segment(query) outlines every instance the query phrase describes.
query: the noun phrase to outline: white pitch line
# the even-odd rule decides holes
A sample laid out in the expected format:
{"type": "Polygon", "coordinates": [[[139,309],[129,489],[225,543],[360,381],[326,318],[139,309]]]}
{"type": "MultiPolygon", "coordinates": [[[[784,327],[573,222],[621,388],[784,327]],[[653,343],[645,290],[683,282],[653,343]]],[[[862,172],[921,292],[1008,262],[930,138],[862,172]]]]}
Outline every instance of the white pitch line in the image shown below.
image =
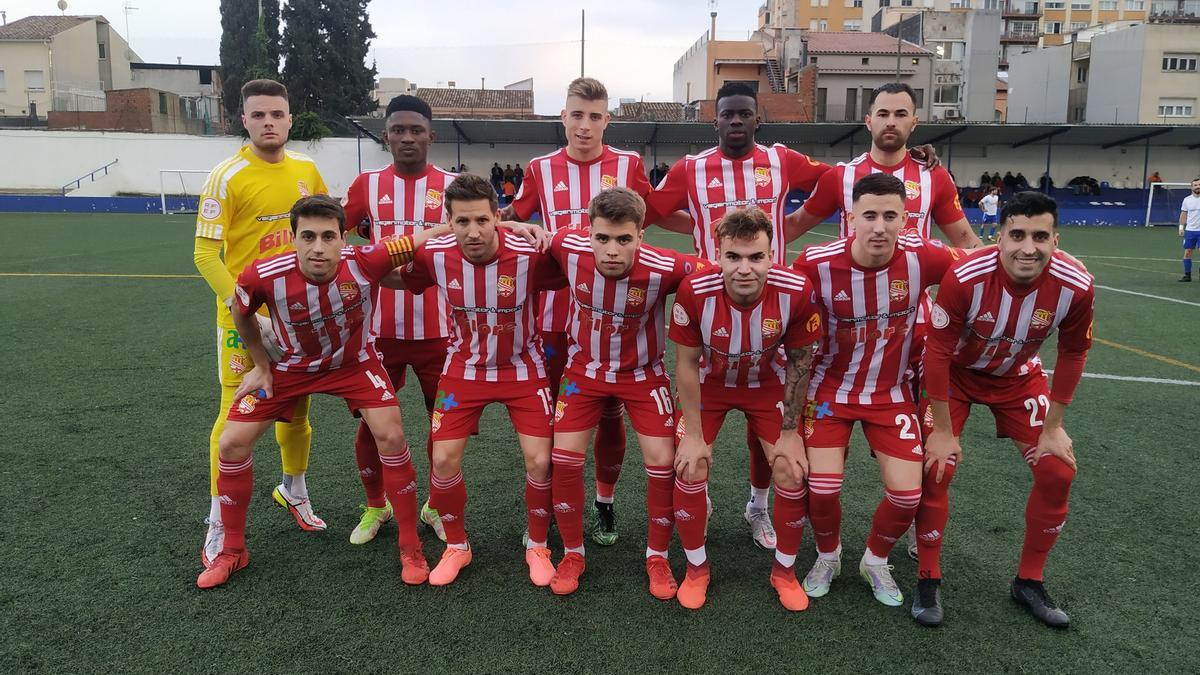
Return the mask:
{"type": "MultiPolygon", "coordinates": [[[[1122,376],[1098,373],[1090,373],[1084,372],[1083,377],[1088,378],[1132,382],[1162,384],[1193,386],[1200,386],[1200,382],[1196,381],[1130,376],[1122,376]]],[[[1054,370],[1045,370],[1048,374],[1053,374],[1054,370]]]]}
{"type": "Polygon", "coordinates": [[[1174,262],[1179,262],[1179,258],[1165,259],[1161,258],[1131,257],[1115,256],[1078,255],[1076,255],[1077,258],[1101,259],[1120,260],[1151,261],[1174,262]]]}
{"type": "Polygon", "coordinates": [[[1200,307],[1200,303],[1144,293],[1132,291],[1097,284],[1095,287],[1116,292],[1160,300],[1197,307],[1200,307]]]}

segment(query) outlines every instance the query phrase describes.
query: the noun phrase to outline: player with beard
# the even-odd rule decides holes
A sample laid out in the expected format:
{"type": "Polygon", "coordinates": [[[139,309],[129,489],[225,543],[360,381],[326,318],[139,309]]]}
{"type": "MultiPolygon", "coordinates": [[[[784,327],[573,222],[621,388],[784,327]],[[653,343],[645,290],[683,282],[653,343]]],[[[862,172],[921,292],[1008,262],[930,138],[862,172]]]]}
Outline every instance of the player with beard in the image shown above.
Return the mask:
{"type": "Polygon", "coordinates": [[[1066,628],[1071,620],[1046,592],[1043,584],[1046,561],[1066,522],[1069,494],[1077,467],[1072,441],[1063,427],[1065,411],[1082,376],[1092,337],[1094,280],[1080,263],[1058,249],[1057,206],[1052,198],[1037,192],[1020,192],[1002,207],[998,245],[955,263],[943,278],[931,313],[925,359],[925,384],[932,407],[932,428],[926,429],[926,472],[916,524],[919,544],[918,591],[911,613],[921,625],[942,624],[940,552],[948,518],[948,485],[963,454],[959,439],[973,403],[987,406],[994,415],[997,436],[1010,438],[1032,470],[1033,481],[1025,511],[1025,534],[1017,573],[1010,587],[1011,596],[1041,621],[1053,627],[1066,628]],[[1058,335],[1054,380],[1050,387],[1038,356],[1042,345],[1057,331],[1058,335]]]}

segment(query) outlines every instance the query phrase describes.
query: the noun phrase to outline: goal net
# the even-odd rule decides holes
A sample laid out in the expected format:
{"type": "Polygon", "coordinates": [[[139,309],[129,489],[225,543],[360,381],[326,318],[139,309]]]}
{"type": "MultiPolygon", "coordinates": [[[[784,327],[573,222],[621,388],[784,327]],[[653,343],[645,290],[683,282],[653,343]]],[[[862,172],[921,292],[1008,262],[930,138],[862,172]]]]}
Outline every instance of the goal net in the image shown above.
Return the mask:
{"type": "Polygon", "coordinates": [[[189,214],[198,212],[199,204],[199,197],[207,177],[210,171],[194,169],[159,169],[161,214],[189,214]]]}
{"type": "Polygon", "coordinates": [[[1191,182],[1161,182],[1151,184],[1147,189],[1147,203],[1144,226],[1178,226],[1182,202],[1191,192],[1191,182]]]}

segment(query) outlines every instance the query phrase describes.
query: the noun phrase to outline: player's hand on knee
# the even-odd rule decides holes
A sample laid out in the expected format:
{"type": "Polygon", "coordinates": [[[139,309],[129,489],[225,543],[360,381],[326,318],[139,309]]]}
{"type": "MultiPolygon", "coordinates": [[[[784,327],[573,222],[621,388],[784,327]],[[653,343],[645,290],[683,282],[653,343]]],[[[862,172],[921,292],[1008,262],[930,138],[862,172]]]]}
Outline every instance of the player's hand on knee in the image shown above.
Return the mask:
{"type": "Polygon", "coordinates": [[[263,399],[270,398],[273,394],[273,380],[270,365],[257,365],[246,373],[234,396],[234,400],[239,400],[245,395],[260,391],[259,398],[263,399]]]}
{"type": "Polygon", "coordinates": [[[805,446],[796,431],[784,431],[776,443],[769,452],[768,459],[776,473],[782,472],[783,476],[789,481],[793,483],[792,488],[797,487],[803,484],[808,472],[808,461],[805,446]]]}
{"type": "Polygon", "coordinates": [[[1044,428],[1041,434],[1031,463],[1035,466],[1044,455],[1052,455],[1057,457],[1067,464],[1073,470],[1077,469],[1076,459],[1073,452],[1073,442],[1062,427],[1044,428]]]}
{"type": "Polygon", "coordinates": [[[708,469],[711,463],[711,448],[699,438],[691,435],[685,435],[677,448],[675,458],[675,472],[685,480],[692,481],[707,475],[708,469]]]}
{"type": "Polygon", "coordinates": [[[950,432],[934,430],[927,437],[925,441],[925,450],[924,468],[926,472],[935,470],[935,483],[941,483],[943,479],[946,465],[952,456],[955,460],[956,464],[962,460],[962,450],[958,438],[954,437],[950,432]]]}

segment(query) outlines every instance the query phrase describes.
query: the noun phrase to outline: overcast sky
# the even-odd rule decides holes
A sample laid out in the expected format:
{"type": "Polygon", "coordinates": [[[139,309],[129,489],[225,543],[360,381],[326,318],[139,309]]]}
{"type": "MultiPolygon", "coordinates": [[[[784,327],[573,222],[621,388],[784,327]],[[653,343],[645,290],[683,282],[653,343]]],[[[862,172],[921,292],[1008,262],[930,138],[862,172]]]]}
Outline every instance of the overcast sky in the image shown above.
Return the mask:
{"type": "MultiPolygon", "coordinates": [[[[587,10],[586,74],[605,81],[612,99],[625,98],[666,101],[671,99],[673,64],[709,27],[709,0],[613,0],[594,2],[540,0],[409,2],[393,0],[371,0],[370,15],[377,36],[373,46],[380,77],[406,77],[421,86],[438,86],[453,80],[460,87],[479,87],[481,77],[491,89],[532,76],[535,84],[535,103],[538,114],[556,114],[560,109],[566,84],[579,74],[580,9],[587,10]]],[[[220,37],[219,0],[131,0],[136,9],[128,14],[128,34],[134,50],[146,61],[153,62],[217,63],[220,37]]],[[[718,0],[718,33],[722,39],[744,39],[755,26],[760,0],[718,0]]],[[[127,34],[123,0],[68,0],[67,14],[102,14],[120,33],[127,34]]],[[[55,0],[0,0],[9,22],[31,14],[59,14],[55,0]]]]}

